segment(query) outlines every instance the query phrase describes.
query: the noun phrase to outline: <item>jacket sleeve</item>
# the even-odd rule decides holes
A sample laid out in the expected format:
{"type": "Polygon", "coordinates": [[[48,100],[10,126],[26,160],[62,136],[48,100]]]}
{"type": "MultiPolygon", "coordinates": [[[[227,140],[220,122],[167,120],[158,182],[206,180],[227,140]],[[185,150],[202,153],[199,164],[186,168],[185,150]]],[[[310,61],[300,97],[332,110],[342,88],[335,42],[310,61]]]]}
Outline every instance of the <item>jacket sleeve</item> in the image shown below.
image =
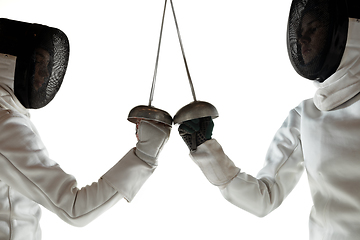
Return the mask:
{"type": "MultiPolygon", "coordinates": [[[[227,185],[220,190],[225,199],[237,206],[257,216],[262,217],[268,214],[279,206],[292,190],[298,182],[304,170],[304,165],[300,135],[300,127],[301,119],[299,114],[296,110],[292,110],[287,118],[281,127],[277,132],[267,152],[265,164],[256,177],[252,176],[240,171],[227,185]]],[[[226,158],[226,154],[222,153],[223,157],[226,158]]]]}
{"type": "Polygon", "coordinates": [[[112,168],[97,181],[89,185],[79,189],[75,178],[62,170],[58,164],[49,158],[47,151],[41,140],[34,130],[29,119],[19,114],[7,110],[7,114],[0,114],[0,180],[30,199],[40,204],[51,211],[55,213],[62,219],[68,223],[75,226],[84,226],[111,207],[118,201],[124,197],[130,202],[146,180],[153,172],[155,168],[148,165],[142,161],[137,157],[132,149],[112,168]]]}

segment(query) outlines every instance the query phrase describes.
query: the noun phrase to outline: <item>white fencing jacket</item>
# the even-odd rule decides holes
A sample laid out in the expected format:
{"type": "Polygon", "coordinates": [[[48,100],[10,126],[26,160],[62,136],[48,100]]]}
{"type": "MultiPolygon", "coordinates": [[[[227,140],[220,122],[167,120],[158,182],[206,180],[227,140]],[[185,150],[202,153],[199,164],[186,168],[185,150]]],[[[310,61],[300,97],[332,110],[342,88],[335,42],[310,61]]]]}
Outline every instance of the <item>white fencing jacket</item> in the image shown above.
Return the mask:
{"type": "Polygon", "coordinates": [[[156,167],[151,167],[137,157],[132,149],[112,168],[97,181],[90,185],[79,189],[75,178],[63,171],[57,163],[49,158],[47,151],[29,117],[28,112],[14,96],[13,89],[14,73],[16,58],[8,55],[0,54],[0,240],[41,240],[41,233],[39,222],[41,213],[40,204],[56,214],[67,223],[77,226],[83,226],[90,222],[123,198],[130,202],[142,185],[153,172],[156,167]]]}
{"type": "MultiPolygon", "coordinates": [[[[293,189],[306,169],[313,202],[309,223],[311,240],[349,240],[360,239],[360,93],[360,21],[355,19],[350,19],[347,46],[340,66],[336,73],[321,84],[317,84],[319,89],[313,99],[306,100],[290,112],[282,126],[277,132],[269,148],[264,166],[255,178],[241,171],[236,173],[229,183],[220,186],[221,193],[228,201],[245,210],[258,216],[263,217],[278,207],[293,189]]],[[[218,142],[214,139],[206,142],[198,148],[196,152],[191,153],[191,157],[197,162],[208,161],[212,163],[228,162],[226,166],[232,166],[218,142]]],[[[223,172],[227,167],[223,167],[218,171],[213,169],[203,173],[214,180],[218,176],[230,176],[223,172]]],[[[234,172],[232,167],[228,167],[229,171],[234,172]]],[[[268,236],[272,238],[277,236],[268,236]]]]}

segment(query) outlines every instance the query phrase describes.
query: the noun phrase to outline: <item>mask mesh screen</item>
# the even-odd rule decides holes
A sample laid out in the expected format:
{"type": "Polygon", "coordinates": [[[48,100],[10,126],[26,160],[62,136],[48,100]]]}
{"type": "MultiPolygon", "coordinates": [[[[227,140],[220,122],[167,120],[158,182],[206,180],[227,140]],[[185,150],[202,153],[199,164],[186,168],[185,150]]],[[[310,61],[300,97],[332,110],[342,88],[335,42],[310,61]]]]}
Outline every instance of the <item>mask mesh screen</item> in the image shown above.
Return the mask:
{"type": "Polygon", "coordinates": [[[296,71],[303,77],[313,80],[318,79],[322,72],[329,52],[333,36],[334,20],[331,16],[333,12],[328,1],[320,0],[296,0],[292,2],[288,23],[288,27],[287,40],[289,57],[296,71]]]}
{"type": "Polygon", "coordinates": [[[32,72],[31,76],[28,76],[29,80],[29,87],[30,91],[29,98],[29,108],[40,108],[48,104],[54,97],[58,91],[62,83],[67,68],[69,53],[69,44],[65,35],[60,30],[51,29],[50,33],[46,33],[47,36],[44,42],[35,47],[32,59],[31,67],[32,72]]]}

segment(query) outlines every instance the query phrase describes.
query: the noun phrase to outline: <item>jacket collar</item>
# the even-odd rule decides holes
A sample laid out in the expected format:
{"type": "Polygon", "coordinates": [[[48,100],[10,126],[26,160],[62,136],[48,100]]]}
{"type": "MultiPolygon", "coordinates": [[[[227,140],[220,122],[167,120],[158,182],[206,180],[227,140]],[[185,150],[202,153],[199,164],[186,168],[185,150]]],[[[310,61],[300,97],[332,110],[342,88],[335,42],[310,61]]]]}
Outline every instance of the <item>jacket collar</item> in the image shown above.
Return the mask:
{"type": "Polygon", "coordinates": [[[319,110],[324,111],[332,110],[352,98],[360,92],[360,19],[349,18],[349,24],[348,37],[345,50],[340,64],[336,72],[323,82],[322,83],[314,82],[315,86],[318,88],[313,99],[314,103],[319,110]]]}
{"type": "Polygon", "coordinates": [[[29,112],[19,101],[16,97],[14,93],[14,80],[16,61],[16,57],[11,55],[5,54],[0,53],[0,108],[10,110],[14,110],[26,115],[29,116],[29,112]]]}

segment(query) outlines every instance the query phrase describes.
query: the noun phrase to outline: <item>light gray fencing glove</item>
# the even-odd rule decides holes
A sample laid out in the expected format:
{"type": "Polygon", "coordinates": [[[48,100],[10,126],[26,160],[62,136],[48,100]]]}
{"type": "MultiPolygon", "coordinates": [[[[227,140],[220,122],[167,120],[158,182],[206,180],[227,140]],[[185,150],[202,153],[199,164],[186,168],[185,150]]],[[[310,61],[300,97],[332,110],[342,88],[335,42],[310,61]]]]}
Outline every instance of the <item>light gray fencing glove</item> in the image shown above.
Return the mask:
{"type": "Polygon", "coordinates": [[[136,148],[135,153],[139,158],[151,166],[157,166],[157,159],[163,147],[168,140],[171,132],[171,127],[167,125],[158,122],[142,120],[136,124],[136,135],[138,139],[138,143],[136,144],[136,148]]]}

